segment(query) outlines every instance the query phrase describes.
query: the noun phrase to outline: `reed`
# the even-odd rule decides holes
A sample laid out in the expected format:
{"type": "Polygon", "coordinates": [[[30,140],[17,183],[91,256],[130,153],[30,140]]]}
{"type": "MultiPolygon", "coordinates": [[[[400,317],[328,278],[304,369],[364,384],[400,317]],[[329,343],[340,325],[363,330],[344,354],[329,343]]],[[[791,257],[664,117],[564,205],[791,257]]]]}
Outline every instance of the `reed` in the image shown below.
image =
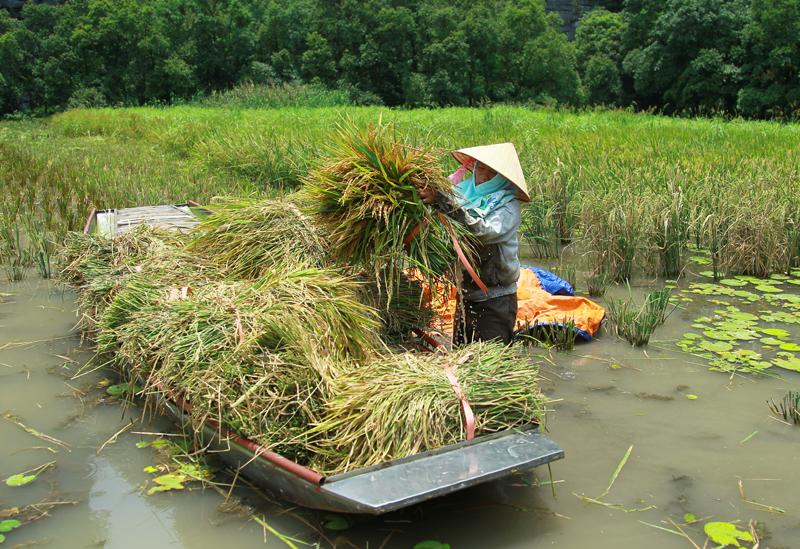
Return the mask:
{"type": "Polygon", "coordinates": [[[614,332],[621,338],[627,340],[632,346],[641,346],[648,343],[650,336],[657,327],[665,322],[668,315],[667,311],[671,290],[667,288],[648,293],[645,297],[644,304],[638,309],[631,293],[628,285],[629,298],[627,301],[621,300],[607,299],[606,305],[607,317],[614,332]]]}
{"type": "Polygon", "coordinates": [[[800,425],[800,391],[792,390],[785,395],[780,403],[777,405],[771,397],[767,402],[771,411],[776,415],[783,417],[784,420],[791,421],[796,425],[800,425]]]}

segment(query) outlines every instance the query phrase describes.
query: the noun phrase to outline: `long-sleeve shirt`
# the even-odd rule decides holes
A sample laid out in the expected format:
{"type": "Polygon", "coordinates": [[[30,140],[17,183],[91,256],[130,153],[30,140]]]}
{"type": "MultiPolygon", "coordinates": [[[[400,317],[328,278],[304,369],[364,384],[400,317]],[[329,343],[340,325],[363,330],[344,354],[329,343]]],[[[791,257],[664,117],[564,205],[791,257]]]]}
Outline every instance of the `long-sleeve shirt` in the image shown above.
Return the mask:
{"type": "Polygon", "coordinates": [[[465,277],[462,287],[465,300],[477,302],[514,293],[517,289],[517,281],[520,275],[520,262],[518,256],[519,247],[517,233],[521,220],[521,205],[518,199],[514,198],[502,206],[496,208],[483,218],[473,216],[457,203],[452,197],[442,193],[436,193],[435,198],[440,209],[450,217],[463,224],[479,241],[477,252],[477,268],[479,277],[488,288],[488,292],[483,292],[469,275],[465,277]]]}

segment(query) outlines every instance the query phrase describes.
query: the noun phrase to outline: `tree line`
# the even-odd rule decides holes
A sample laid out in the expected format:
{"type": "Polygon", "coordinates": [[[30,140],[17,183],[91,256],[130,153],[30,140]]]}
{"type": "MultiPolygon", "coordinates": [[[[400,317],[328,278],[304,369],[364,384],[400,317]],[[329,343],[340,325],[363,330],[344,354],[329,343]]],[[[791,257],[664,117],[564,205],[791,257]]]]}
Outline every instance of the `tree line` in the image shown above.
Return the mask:
{"type": "Polygon", "coordinates": [[[544,0],[189,0],[68,0],[50,3],[28,2],[16,8],[0,9],[0,116],[18,113],[47,114],[74,106],[134,105],[188,101],[243,84],[307,83],[348,92],[354,103],[396,106],[461,106],[500,102],[653,108],[669,114],[721,112],[755,118],[797,118],[800,113],[800,0],[607,0],[606,5],[584,13],[572,42],[560,31],[560,16],[546,12],[544,0]]]}

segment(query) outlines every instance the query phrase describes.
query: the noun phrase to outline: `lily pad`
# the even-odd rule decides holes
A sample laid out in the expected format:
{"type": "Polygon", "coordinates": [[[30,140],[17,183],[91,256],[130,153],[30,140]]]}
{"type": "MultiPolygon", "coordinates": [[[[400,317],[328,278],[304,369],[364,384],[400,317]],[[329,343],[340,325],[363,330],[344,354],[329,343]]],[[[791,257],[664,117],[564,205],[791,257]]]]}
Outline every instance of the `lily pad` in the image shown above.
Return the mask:
{"type": "Polygon", "coordinates": [[[702,336],[698,334],[694,333],[686,333],[682,335],[684,336],[683,337],[689,340],[698,339],[702,339],[702,336]]]}
{"type": "Polygon", "coordinates": [[[168,474],[152,479],[159,485],[153,487],[148,491],[148,495],[151,495],[156,492],[160,491],[177,490],[184,489],[183,483],[186,479],[185,475],[173,474],[168,474]]]}
{"type": "Polygon", "coordinates": [[[800,372],[800,359],[793,357],[791,358],[777,358],[772,360],[772,364],[781,368],[789,370],[796,371],[800,372]]]}
{"type": "MultiPolygon", "coordinates": [[[[712,263],[712,259],[707,257],[699,256],[693,256],[689,258],[689,259],[697,264],[702,265],[707,265],[712,263]]],[[[707,272],[711,272],[711,275],[707,275],[709,276],[713,276],[713,271],[705,271],[707,272]]],[[[700,273],[700,274],[704,274],[705,272],[704,273],[700,273]]]]}
{"type": "Polygon", "coordinates": [[[720,280],[720,284],[724,284],[728,286],[733,286],[738,287],[745,286],[749,283],[747,281],[732,279],[722,279],[724,280],[720,280]]]}
{"type": "Polygon", "coordinates": [[[790,337],[789,332],[785,330],[773,328],[766,328],[760,330],[762,333],[779,338],[786,338],[790,337]]]}
{"type": "Polygon", "coordinates": [[[696,323],[694,324],[692,324],[691,327],[699,329],[703,329],[703,330],[711,328],[708,325],[696,323]]]}
{"type": "Polygon", "coordinates": [[[782,350],[789,351],[800,351],[800,345],[798,345],[794,343],[782,343],[780,346],[782,350]]]}
{"type": "Polygon", "coordinates": [[[704,332],[707,337],[723,341],[734,341],[736,338],[732,336],[729,332],[721,330],[708,330],[704,332]]]}
{"type": "Polygon", "coordinates": [[[723,522],[709,522],[704,527],[705,533],[716,543],[724,545],[733,545],[740,548],[740,544],[738,540],[749,541],[753,540],[752,535],[748,532],[738,529],[737,525],[723,522]]]}
{"type": "Polygon", "coordinates": [[[759,317],[753,314],[739,311],[735,311],[737,312],[732,312],[729,316],[736,319],[746,321],[751,321],[755,322],[758,321],[759,317]]]}
{"type": "Polygon", "coordinates": [[[728,330],[726,331],[732,339],[737,340],[753,340],[758,338],[757,334],[750,330],[745,330],[742,329],[738,330],[728,330]]]}
{"type": "Polygon", "coordinates": [[[783,292],[783,290],[779,288],[777,288],[771,285],[761,285],[755,287],[755,290],[763,292],[772,293],[779,293],[783,292]]]}
{"type": "Polygon", "coordinates": [[[21,523],[18,520],[10,519],[8,520],[3,520],[0,524],[0,532],[8,532],[15,528],[19,527],[21,523]]]}
{"type": "Polygon", "coordinates": [[[415,545],[413,549],[450,549],[449,544],[443,544],[437,541],[423,541],[415,545]]]}
{"type": "Polygon", "coordinates": [[[800,279],[789,279],[791,280],[787,280],[787,282],[796,285],[800,285],[800,279]]]}
{"type": "Polygon", "coordinates": [[[346,516],[338,514],[327,514],[323,517],[329,521],[323,526],[327,529],[337,531],[349,529],[352,525],[346,516]]]}
{"type": "Polygon", "coordinates": [[[764,337],[766,338],[761,338],[760,342],[763,344],[768,345],[780,345],[785,343],[777,339],[770,337],[764,337]]]}
{"type": "Polygon", "coordinates": [[[698,343],[698,347],[705,350],[713,352],[718,352],[729,351],[733,348],[732,344],[725,341],[712,341],[704,340],[698,343]]]}
{"type": "Polygon", "coordinates": [[[130,392],[131,390],[136,393],[142,390],[139,386],[128,382],[110,386],[107,389],[107,393],[111,396],[115,397],[119,397],[130,392]]]}
{"type": "Polygon", "coordinates": [[[18,474],[10,477],[6,480],[6,484],[11,487],[20,486],[28,484],[32,482],[36,479],[36,475],[30,475],[18,474]]]}
{"type": "Polygon", "coordinates": [[[772,274],[771,276],[770,274],[770,279],[775,280],[788,280],[790,277],[784,274],[772,274]]]}

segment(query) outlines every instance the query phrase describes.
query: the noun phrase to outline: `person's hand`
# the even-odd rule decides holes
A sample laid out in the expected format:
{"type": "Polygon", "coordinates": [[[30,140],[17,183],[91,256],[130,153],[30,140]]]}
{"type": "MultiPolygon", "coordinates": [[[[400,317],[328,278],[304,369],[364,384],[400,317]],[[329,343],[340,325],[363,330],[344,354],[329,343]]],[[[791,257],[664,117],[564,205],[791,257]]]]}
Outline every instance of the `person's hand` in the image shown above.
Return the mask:
{"type": "Polygon", "coordinates": [[[426,186],[422,188],[417,188],[417,193],[421,201],[425,204],[434,204],[435,200],[436,190],[430,186],[426,186]]]}

